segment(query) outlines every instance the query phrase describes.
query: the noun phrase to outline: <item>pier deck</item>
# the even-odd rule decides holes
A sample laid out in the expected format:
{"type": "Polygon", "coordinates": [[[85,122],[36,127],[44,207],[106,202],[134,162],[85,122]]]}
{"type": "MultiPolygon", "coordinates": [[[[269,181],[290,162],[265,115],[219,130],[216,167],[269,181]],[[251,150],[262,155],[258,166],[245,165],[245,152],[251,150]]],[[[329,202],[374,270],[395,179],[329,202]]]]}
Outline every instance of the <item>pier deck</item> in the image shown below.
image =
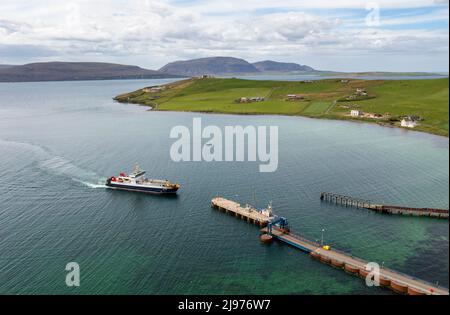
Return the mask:
{"type": "MultiPolygon", "coordinates": [[[[234,215],[239,218],[243,219],[263,227],[261,230],[261,240],[264,242],[269,242],[274,239],[284,242],[307,253],[312,257],[319,260],[323,263],[328,264],[336,268],[342,269],[349,273],[364,278],[370,273],[366,269],[368,262],[350,255],[344,252],[330,248],[326,249],[318,243],[309,240],[290,231],[286,219],[272,214],[272,209],[271,205],[266,209],[257,209],[247,205],[243,208],[239,203],[220,197],[212,198],[211,207],[234,215]]],[[[448,289],[427,282],[387,268],[381,267],[379,277],[380,285],[387,287],[400,294],[417,295],[449,295],[448,289]]]]}
{"type": "Polygon", "coordinates": [[[221,197],[217,197],[212,199],[211,203],[211,207],[233,214],[237,217],[243,219],[260,226],[266,226],[272,217],[265,215],[261,212],[252,207],[248,206],[243,207],[238,203],[221,197]]]}
{"type": "MultiPolygon", "coordinates": [[[[273,226],[271,235],[277,239],[302,250],[308,253],[313,257],[323,262],[335,266],[333,267],[341,268],[348,272],[365,278],[368,273],[365,268],[368,262],[345,253],[334,249],[326,250],[319,244],[273,226]]],[[[398,293],[414,295],[449,295],[449,290],[401,273],[385,268],[380,268],[380,283],[385,286],[389,287],[393,290],[398,293]]],[[[261,232],[267,233],[268,228],[264,228],[261,232]]]]}
{"type": "Polygon", "coordinates": [[[449,210],[445,209],[425,208],[402,207],[398,206],[389,205],[375,204],[370,201],[338,194],[329,192],[322,192],[320,198],[321,200],[345,206],[367,209],[377,212],[382,213],[403,215],[416,216],[421,216],[438,218],[447,219],[449,218],[449,210]]]}

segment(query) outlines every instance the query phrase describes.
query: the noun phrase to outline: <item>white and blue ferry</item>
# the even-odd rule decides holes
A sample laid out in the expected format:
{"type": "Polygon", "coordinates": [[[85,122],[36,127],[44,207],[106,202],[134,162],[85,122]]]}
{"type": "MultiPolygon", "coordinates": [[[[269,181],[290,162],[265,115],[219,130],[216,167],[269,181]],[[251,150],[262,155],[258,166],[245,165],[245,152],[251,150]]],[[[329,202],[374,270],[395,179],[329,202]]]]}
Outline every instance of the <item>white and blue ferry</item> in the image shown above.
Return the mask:
{"type": "Polygon", "coordinates": [[[132,173],[128,175],[124,173],[120,173],[118,177],[113,176],[107,179],[106,186],[110,188],[124,190],[142,192],[160,194],[175,194],[181,186],[179,184],[173,183],[167,180],[149,179],[145,178],[146,172],[136,165],[132,173]]]}

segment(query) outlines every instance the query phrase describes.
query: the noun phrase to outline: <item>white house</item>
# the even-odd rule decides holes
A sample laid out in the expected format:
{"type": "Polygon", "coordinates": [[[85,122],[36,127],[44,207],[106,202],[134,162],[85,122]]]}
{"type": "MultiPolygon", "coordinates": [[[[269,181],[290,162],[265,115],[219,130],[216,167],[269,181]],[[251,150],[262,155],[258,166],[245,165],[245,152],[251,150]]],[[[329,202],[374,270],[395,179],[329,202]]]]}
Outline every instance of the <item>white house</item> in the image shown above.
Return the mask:
{"type": "Polygon", "coordinates": [[[289,94],[287,95],[286,96],[286,100],[290,101],[301,100],[305,99],[306,98],[302,95],[298,94],[289,94]]]}
{"type": "Polygon", "coordinates": [[[257,102],[261,102],[265,100],[265,98],[263,97],[249,97],[251,98],[246,97],[242,97],[238,99],[238,102],[243,103],[257,102]]]}
{"type": "Polygon", "coordinates": [[[361,96],[367,96],[368,94],[366,90],[361,88],[357,88],[355,93],[354,94],[354,95],[361,96]]]}
{"type": "Polygon", "coordinates": [[[353,117],[358,117],[362,116],[362,112],[359,110],[351,110],[350,115],[353,117]]]}
{"type": "Polygon", "coordinates": [[[162,91],[163,89],[163,87],[155,86],[151,86],[153,87],[147,87],[142,90],[146,93],[158,93],[162,91]]]}
{"type": "Polygon", "coordinates": [[[402,118],[401,125],[402,127],[413,128],[417,126],[417,122],[414,120],[408,118],[404,118],[403,120],[402,118]]]}

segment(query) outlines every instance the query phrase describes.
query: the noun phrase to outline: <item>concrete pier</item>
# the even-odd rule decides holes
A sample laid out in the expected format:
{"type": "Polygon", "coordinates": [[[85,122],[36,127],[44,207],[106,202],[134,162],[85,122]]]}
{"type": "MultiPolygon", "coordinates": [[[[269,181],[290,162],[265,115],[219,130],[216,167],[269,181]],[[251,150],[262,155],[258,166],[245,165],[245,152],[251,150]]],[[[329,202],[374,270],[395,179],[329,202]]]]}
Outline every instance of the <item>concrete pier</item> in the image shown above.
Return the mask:
{"type": "MultiPolygon", "coordinates": [[[[286,219],[272,214],[271,204],[267,209],[257,209],[247,205],[243,208],[239,203],[220,197],[212,198],[211,207],[225,212],[262,227],[261,232],[261,241],[265,243],[270,243],[273,239],[281,241],[309,254],[312,258],[336,268],[341,269],[350,274],[364,278],[370,273],[366,268],[369,262],[363,260],[352,256],[344,252],[321,245],[291,232],[286,219]]],[[[400,294],[417,295],[449,295],[448,289],[427,282],[387,268],[381,267],[379,273],[379,282],[380,286],[388,287],[395,292],[400,294]]]]}
{"type": "Polygon", "coordinates": [[[211,203],[211,207],[225,212],[233,215],[248,222],[261,226],[266,226],[271,219],[271,209],[264,209],[260,211],[255,208],[251,206],[247,205],[243,207],[238,203],[221,197],[217,197],[212,199],[211,203]]]}
{"type": "Polygon", "coordinates": [[[345,206],[367,209],[377,212],[381,213],[402,215],[415,216],[435,217],[436,218],[449,219],[449,210],[444,209],[428,208],[421,208],[405,207],[388,205],[378,204],[373,203],[370,201],[366,200],[328,192],[322,192],[320,198],[323,201],[338,204],[345,206]]]}
{"type": "MultiPolygon", "coordinates": [[[[345,253],[334,249],[325,249],[318,243],[310,241],[305,238],[286,231],[274,226],[271,234],[274,238],[297,248],[307,253],[312,257],[323,263],[328,264],[338,269],[342,269],[348,273],[365,278],[369,273],[366,269],[368,262],[345,253]]],[[[388,287],[396,293],[412,295],[449,295],[449,290],[435,285],[408,275],[386,268],[381,268],[379,274],[381,286],[388,287]]],[[[262,228],[261,233],[268,233],[268,228],[262,228]]]]}

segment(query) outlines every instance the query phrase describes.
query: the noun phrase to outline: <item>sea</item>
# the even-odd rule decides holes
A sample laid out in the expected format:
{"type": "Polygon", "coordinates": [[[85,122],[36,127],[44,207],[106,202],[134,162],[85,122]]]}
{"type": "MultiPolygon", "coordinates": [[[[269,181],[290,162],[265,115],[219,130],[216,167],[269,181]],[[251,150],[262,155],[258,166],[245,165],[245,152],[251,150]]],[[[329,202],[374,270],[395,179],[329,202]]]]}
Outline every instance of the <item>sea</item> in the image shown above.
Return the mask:
{"type": "Polygon", "coordinates": [[[377,214],[367,210],[339,206],[321,202],[320,192],[335,192],[386,204],[449,209],[449,138],[412,131],[353,122],[279,116],[250,116],[150,111],[147,107],[115,103],[113,96],[147,86],[166,83],[176,79],[18,83],[0,83],[0,294],[315,294],[392,294],[389,290],[366,286],[364,281],[316,261],[297,249],[278,242],[269,245],[259,242],[259,227],[210,208],[210,202],[216,195],[263,208],[271,201],[274,213],[287,218],[292,231],[315,241],[323,239],[326,244],[361,258],[448,288],[449,270],[449,220],[377,214]],[[192,126],[193,118],[201,118],[204,126],[278,126],[278,169],[271,173],[259,173],[259,162],[176,162],[171,158],[170,150],[175,140],[169,137],[174,126],[192,126]],[[104,184],[107,177],[131,170],[138,162],[150,178],[167,178],[182,185],[176,196],[152,195],[106,189],[104,184]],[[74,262],[80,267],[80,286],[67,286],[67,264],[74,262]]]}

